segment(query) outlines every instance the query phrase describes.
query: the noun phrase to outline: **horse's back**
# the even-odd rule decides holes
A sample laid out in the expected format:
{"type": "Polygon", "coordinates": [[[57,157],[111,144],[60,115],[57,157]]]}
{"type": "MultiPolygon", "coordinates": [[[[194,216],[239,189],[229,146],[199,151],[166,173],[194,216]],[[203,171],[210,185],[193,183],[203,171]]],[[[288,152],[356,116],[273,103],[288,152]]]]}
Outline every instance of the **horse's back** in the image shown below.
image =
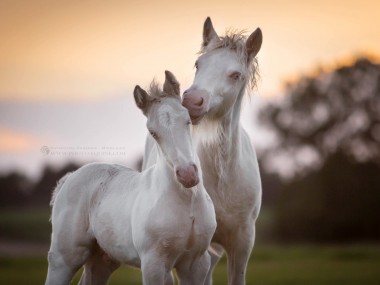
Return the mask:
{"type": "Polygon", "coordinates": [[[56,196],[54,199],[53,208],[58,207],[58,204],[66,203],[66,206],[74,205],[81,201],[81,197],[91,195],[103,185],[122,172],[133,175],[134,171],[126,167],[117,164],[95,163],[87,164],[70,174],[65,176],[62,185],[58,185],[56,192],[52,195],[56,196]]]}

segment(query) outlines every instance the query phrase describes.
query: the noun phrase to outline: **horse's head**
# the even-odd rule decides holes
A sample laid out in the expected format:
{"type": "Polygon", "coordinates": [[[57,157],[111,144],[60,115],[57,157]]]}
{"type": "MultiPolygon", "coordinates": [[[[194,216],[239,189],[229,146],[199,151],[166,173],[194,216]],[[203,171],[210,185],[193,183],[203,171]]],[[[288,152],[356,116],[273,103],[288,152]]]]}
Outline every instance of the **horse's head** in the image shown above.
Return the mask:
{"type": "Polygon", "coordinates": [[[198,170],[194,160],[195,159],[193,146],[190,131],[191,121],[187,110],[181,105],[180,90],[179,83],[171,72],[165,70],[165,81],[162,92],[157,84],[153,81],[151,85],[149,94],[137,85],[134,90],[134,97],[137,105],[147,117],[147,127],[150,134],[156,142],[161,152],[174,172],[178,180],[184,187],[189,188],[196,186],[199,182],[198,170]]]}
{"type": "Polygon", "coordinates": [[[204,24],[203,35],[203,41],[201,53],[195,64],[196,72],[192,86],[184,92],[183,100],[183,104],[189,111],[193,124],[197,124],[204,116],[211,118],[218,118],[229,112],[236,101],[238,96],[250,80],[255,80],[256,64],[255,57],[261,48],[262,40],[262,32],[258,27],[247,39],[240,33],[232,33],[220,38],[214,29],[210,18],[207,18],[204,24]]]}

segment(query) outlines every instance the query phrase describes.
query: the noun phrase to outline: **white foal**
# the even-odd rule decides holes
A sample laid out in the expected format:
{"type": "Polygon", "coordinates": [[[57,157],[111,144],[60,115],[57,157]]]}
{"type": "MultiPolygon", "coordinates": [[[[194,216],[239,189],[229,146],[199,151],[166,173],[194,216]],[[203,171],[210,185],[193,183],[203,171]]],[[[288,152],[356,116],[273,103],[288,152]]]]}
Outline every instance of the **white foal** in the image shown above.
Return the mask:
{"type": "Polygon", "coordinates": [[[49,264],[47,279],[45,284],[52,285],[69,284],[73,276],[83,264],[85,269],[79,284],[107,284],[111,274],[122,264],[141,267],[144,285],[155,285],[173,284],[171,269],[175,267],[182,284],[203,284],[210,266],[210,257],[207,250],[216,227],[216,222],[213,204],[203,185],[200,163],[192,144],[190,132],[190,118],[187,110],[181,105],[178,82],[170,72],[165,71],[166,79],[162,92],[155,83],[151,85],[150,95],[137,85],[134,91],[134,97],[137,105],[147,117],[147,126],[155,142],[154,146],[157,150],[157,162],[151,167],[140,173],[120,165],[99,163],[88,164],[61,179],[53,195],[52,204],[52,240],[48,256],[49,264]]]}

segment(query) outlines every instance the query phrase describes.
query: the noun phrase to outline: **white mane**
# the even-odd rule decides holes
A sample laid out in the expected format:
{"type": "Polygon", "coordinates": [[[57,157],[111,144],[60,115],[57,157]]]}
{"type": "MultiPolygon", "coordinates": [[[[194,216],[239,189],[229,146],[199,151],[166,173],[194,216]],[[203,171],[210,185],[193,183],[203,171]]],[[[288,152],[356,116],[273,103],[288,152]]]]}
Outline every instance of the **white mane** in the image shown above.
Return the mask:
{"type": "Polygon", "coordinates": [[[219,194],[222,195],[227,195],[228,193],[222,189],[224,189],[228,180],[228,168],[233,166],[229,164],[230,153],[228,147],[231,139],[228,135],[225,128],[222,126],[220,121],[214,120],[208,120],[205,118],[201,125],[195,125],[193,129],[194,138],[197,144],[201,144],[209,150],[209,154],[213,157],[213,162],[217,171],[219,189],[222,190],[219,194]]]}

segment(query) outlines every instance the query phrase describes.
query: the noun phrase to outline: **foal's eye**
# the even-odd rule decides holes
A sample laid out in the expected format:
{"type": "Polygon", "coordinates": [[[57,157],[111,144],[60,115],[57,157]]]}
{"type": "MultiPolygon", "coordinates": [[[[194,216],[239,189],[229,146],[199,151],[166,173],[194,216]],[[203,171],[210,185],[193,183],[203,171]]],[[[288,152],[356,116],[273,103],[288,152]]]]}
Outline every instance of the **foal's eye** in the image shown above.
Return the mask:
{"type": "Polygon", "coordinates": [[[230,74],[229,77],[234,80],[235,80],[235,81],[240,79],[241,77],[241,73],[239,72],[234,72],[230,74]]]}
{"type": "Polygon", "coordinates": [[[153,131],[149,131],[151,135],[154,139],[157,139],[158,137],[157,133],[153,131]]]}
{"type": "Polygon", "coordinates": [[[194,66],[195,66],[196,69],[198,69],[198,61],[196,61],[194,66]]]}
{"type": "Polygon", "coordinates": [[[186,123],[186,125],[191,125],[191,120],[189,119],[186,123]]]}

